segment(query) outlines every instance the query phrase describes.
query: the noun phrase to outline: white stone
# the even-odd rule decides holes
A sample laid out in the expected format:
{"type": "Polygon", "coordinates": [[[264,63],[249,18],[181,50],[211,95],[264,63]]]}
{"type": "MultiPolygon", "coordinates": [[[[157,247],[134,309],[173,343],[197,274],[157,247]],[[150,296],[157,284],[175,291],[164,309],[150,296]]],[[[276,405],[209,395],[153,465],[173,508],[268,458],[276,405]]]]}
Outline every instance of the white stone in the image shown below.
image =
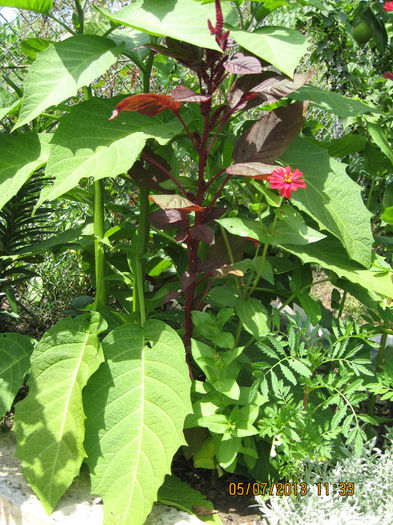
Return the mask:
{"type": "MultiPolygon", "coordinates": [[[[21,462],[14,456],[16,445],[15,435],[11,432],[0,433],[0,525],[101,525],[103,521],[103,507],[100,503],[101,499],[90,494],[88,476],[76,478],[73,483],[57,506],[55,512],[48,516],[39,500],[25,480],[22,474],[21,462]]],[[[144,525],[199,525],[204,523],[196,517],[171,507],[155,504],[151,513],[144,525]]]]}

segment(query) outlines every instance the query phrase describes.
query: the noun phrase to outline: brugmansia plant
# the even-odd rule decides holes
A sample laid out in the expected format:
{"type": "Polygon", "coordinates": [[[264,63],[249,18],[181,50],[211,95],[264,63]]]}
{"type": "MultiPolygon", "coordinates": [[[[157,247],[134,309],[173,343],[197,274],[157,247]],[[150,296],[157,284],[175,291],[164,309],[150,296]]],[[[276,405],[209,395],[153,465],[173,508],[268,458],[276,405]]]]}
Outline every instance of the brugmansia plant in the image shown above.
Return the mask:
{"type": "MultiPolygon", "coordinates": [[[[373,113],[373,107],[307,85],[314,72],[294,73],[307,45],[307,38],[296,30],[262,24],[275,7],[267,3],[252,2],[249,20],[243,20],[242,2],[205,4],[192,0],[135,1],[114,14],[101,8],[101,27],[90,35],[84,11],[77,0],[72,36],[43,49],[29,68],[18,117],[12,133],[0,135],[0,147],[10,155],[0,157],[0,207],[4,206],[42,165],[53,182],[43,188],[35,210],[36,214],[45,201],[85,194],[79,182],[89,176],[94,180],[94,233],[84,232],[94,247],[95,302],[80,316],[61,320],[37,341],[6,333],[0,340],[0,356],[13,355],[4,370],[21,367],[16,378],[3,380],[2,410],[7,411],[27,371],[29,395],[15,407],[15,430],[24,474],[50,514],[85,462],[90,470],[92,493],[103,496],[105,524],[143,524],[156,498],[185,507],[174,495],[181,481],[169,475],[173,456],[181,445],[190,445],[184,450],[197,466],[243,472],[262,480],[269,462],[265,444],[276,453],[280,446],[281,427],[266,427],[268,388],[283,401],[271,410],[302,411],[302,425],[309,416],[323,387],[337,396],[330,401],[340,407],[335,429],[352,405],[342,402],[353,375],[368,374],[355,348],[356,365],[342,369],[347,379],[336,383],[329,366],[341,358],[339,344],[326,363],[319,348],[317,361],[290,342],[291,358],[286,358],[285,344],[271,351],[272,332],[281,326],[269,303],[275,297],[300,304],[315,325],[322,318],[322,307],[308,295],[312,284],[311,263],[321,265],[343,288],[366,296],[377,305],[381,296],[393,295],[393,285],[388,271],[374,271],[370,214],[362,202],[360,186],[348,177],[344,166],[301,132],[309,105],[322,100],[330,108],[344,107],[349,115],[373,113]],[[141,73],[144,92],[124,97],[94,98],[92,83],[123,55],[133,60],[141,73]],[[120,211],[106,195],[106,184],[118,176],[138,187],[139,217],[108,228],[104,209],[120,211]],[[150,93],[152,75],[162,62],[183,69],[181,82],[168,94],[150,93]],[[39,115],[51,107],[58,124],[53,132],[43,132],[39,115]],[[286,384],[277,382],[276,365],[305,402],[293,403],[286,384]],[[107,299],[118,292],[113,282],[123,288],[123,312],[109,307],[107,299]],[[330,379],[323,386],[310,378],[323,364],[330,379]],[[61,102],[76,95],[82,87],[85,99],[71,107],[61,102]],[[260,348],[273,360],[262,364],[252,352],[260,348]],[[195,426],[205,429],[196,441],[195,426]],[[250,256],[249,238],[256,244],[250,256]],[[148,50],[141,59],[140,46],[148,50]]],[[[31,0],[22,6],[48,13],[51,3],[31,0]]],[[[356,442],[359,447],[365,435],[356,418],[356,442]]],[[[292,450],[287,441],[300,439],[296,432],[288,433],[284,451],[292,450]]],[[[361,379],[354,389],[365,390],[361,379]]],[[[54,236],[49,245],[62,242],[54,236]]],[[[355,420],[346,418],[348,429],[355,420]]]]}

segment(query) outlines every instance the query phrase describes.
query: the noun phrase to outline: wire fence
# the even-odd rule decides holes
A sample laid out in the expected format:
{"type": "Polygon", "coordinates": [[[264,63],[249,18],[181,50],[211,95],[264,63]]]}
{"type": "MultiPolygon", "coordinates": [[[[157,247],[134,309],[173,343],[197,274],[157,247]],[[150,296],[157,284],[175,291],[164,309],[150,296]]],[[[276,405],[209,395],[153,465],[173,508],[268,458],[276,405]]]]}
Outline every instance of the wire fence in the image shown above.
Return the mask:
{"type": "MultiPolygon", "coordinates": [[[[64,311],[70,308],[73,297],[91,293],[92,284],[82,268],[81,254],[73,249],[66,252],[59,254],[46,253],[41,263],[31,267],[36,276],[17,288],[18,298],[27,317],[26,326],[18,328],[27,332],[42,332],[64,315],[64,311]]],[[[48,17],[33,12],[0,7],[0,103],[2,94],[1,89],[22,94],[22,88],[32,59],[29,56],[29,49],[34,48],[38,39],[57,42],[71,36],[66,27],[72,27],[73,10],[70,5],[60,0],[54,1],[54,8],[48,17]]],[[[134,62],[122,56],[104,75],[93,82],[93,92],[95,96],[111,96],[122,93],[129,94],[132,84],[135,91],[140,88],[140,80],[134,62]]],[[[58,232],[79,226],[84,220],[88,212],[87,205],[76,204],[72,217],[64,213],[61,204],[53,208],[53,212],[49,217],[51,224],[55,224],[58,232]]],[[[324,126],[320,133],[320,138],[326,139],[339,137],[342,133],[342,125],[339,119],[321,110],[313,109],[310,114],[311,118],[318,120],[324,126]]],[[[93,1],[87,0],[86,11],[92,13],[89,23],[91,33],[100,20],[98,11],[91,8],[93,1]]],[[[111,2],[95,0],[94,4],[104,6],[108,9],[116,10],[129,3],[115,0],[111,2]]],[[[162,91],[159,76],[153,76],[153,89],[162,91]]],[[[310,69],[309,54],[302,62],[300,70],[310,69]]],[[[321,66],[317,82],[322,85],[324,72],[321,66]]],[[[70,104],[75,103],[75,99],[66,103],[70,104]]],[[[3,128],[0,121],[0,133],[3,128]]]]}

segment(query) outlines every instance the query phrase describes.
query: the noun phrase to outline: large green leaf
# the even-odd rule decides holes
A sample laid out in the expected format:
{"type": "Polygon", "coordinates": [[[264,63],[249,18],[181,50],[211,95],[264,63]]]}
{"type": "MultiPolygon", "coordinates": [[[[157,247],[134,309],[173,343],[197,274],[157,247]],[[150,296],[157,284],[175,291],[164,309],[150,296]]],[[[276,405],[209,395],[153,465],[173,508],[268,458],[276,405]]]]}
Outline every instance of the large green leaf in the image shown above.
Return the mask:
{"type": "Polygon", "coordinates": [[[326,269],[331,270],[340,277],[343,277],[354,283],[359,284],[367,290],[373,291],[387,297],[393,297],[393,284],[391,276],[391,272],[374,272],[370,270],[366,270],[355,262],[350,260],[340,244],[333,238],[329,238],[316,243],[301,246],[289,245],[282,246],[285,250],[298,256],[303,263],[312,263],[317,264],[326,269]]]}
{"type": "Polygon", "coordinates": [[[30,10],[46,14],[52,9],[53,5],[52,0],[0,0],[0,6],[14,7],[15,8],[30,10]]]}
{"type": "Polygon", "coordinates": [[[238,299],[235,306],[237,315],[242,323],[245,330],[252,334],[256,338],[266,335],[270,330],[267,310],[263,304],[255,298],[250,297],[246,300],[238,299]]]}
{"type": "Polygon", "coordinates": [[[2,418],[6,412],[10,410],[15,397],[23,383],[25,377],[30,367],[30,356],[33,350],[33,346],[32,341],[28,337],[15,333],[5,333],[0,335],[0,418],[2,418]]]}
{"type": "Polygon", "coordinates": [[[52,512],[56,504],[71,483],[74,477],[78,475],[82,461],[86,454],[83,445],[85,432],[84,427],[85,418],[82,401],[82,389],[104,359],[97,335],[105,327],[97,312],[73,318],[63,319],[46,332],[34,350],[31,359],[31,373],[28,381],[29,391],[28,396],[16,405],[15,420],[15,429],[18,442],[16,455],[22,462],[24,475],[33,489],[37,494],[48,514],[52,512]]]}
{"type": "Polygon", "coordinates": [[[18,128],[37,117],[40,113],[50,106],[55,105],[68,98],[75,95],[82,86],[88,85],[95,79],[101,75],[116,62],[118,56],[122,50],[122,46],[117,46],[114,42],[107,38],[95,35],[76,35],[65,40],[51,44],[47,49],[38,54],[37,59],[30,67],[24,87],[24,94],[18,120],[14,129],[18,128]]]}
{"type": "Polygon", "coordinates": [[[96,180],[106,177],[114,177],[122,173],[127,172],[139,155],[147,139],[153,137],[161,144],[165,143],[181,130],[181,125],[172,113],[167,112],[151,117],[134,112],[123,111],[115,120],[108,120],[114,108],[122,97],[118,97],[111,99],[92,99],[73,108],[68,116],[64,117],[54,135],[51,146],[50,156],[46,170],[47,175],[54,178],[54,184],[43,189],[36,207],[46,200],[53,200],[76,186],[81,178],[92,176],[96,180]]]}
{"type": "MultiPolygon", "coordinates": [[[[98,8],[107,18],[115,22],[157,35],[170,37],[202,47],[218,50],[214,35],[210,34],[207,23],[208,18],[215,24],[215,10],[213,5],[198,5],[192,0],[138,0],[133,3],[114,13],[98,8]]],[[[228,16],[230,7],[223,5],[224,19],[229,22],[228,16]]],[[[234,22],[232,16],[230,22],[234,22]]]]}
{"type": "Polygon", "coordinates": [[[173,475],[171,476],[166,476],[165,480],[158,492],[158,502],[167,505],[174,506],[180,510],[185,511],[191,514],[196,514],[200,519],[206,523],[212,524],[222,525],[222,522],[216,514],[213,514],[214,507],[211,501],[206,498],[201,492],[189,486],[189,485],[173,475]],[[213,513],[210,515],[203,515],[209,512],[213,513]]]}
{"type": "Polygon", "coordinates": [[[374,142],[389,159],[393,165],[393,153],[391,147],[387,138],[383,130],[379,124],[372,122],[367,122],[367,128],[374,142]]]}
{"type": "Polygon", "coordinates": [[[331,91],[326,91],[320,88],[314,86],[306,85],[287,96],[295,100],[300,101],[310,100],[310,105],[342,117],[357,116],[364,113],[376,112],[380,113],[380,111],[367,105],[362,102],[331,91]]]}
{"type": "Polygon", "coordinates": [[[274,246],[286,244],[307,244],[319,241],[325,237],[325,235],[309,227],[303,222],[298,231],[286,223],[281,221],[275,226],[274,231],[270,233],[265,225],[253,220],[236,218],[215,219],[217,222],[233,235],[238,235],[242,237],[250,237],[263,243],[267,242],[274,246]]]}
{"type": "Polygon", "coordinates": [[[274,66],[292,78],[294,71],[300,60],[307,51],[307,37],[295,30],[283,27],[269,26],[264,26],[251,33],[240,29],[230,28],[230,34],[235,40],[239,44],[256,55],[274,66]]]}
{"type": "Polygon", "coordinates": [[[123,325],[112,331],[102,343],[106,360],[88,384],[84,392],[84,404],[87,416],[85,445],[91,474],[92,492],[102,496],[104,503],[104,524],[142,525],[157,497],[157,492],[170,468],[173,455],[181,444],[185,444],[182,430],[185,416],[192,411],[190,400],[190,382],[183,343],[174,330],[160,321],[150,320],[145,323],[143,329],[137,325],[123,325]]]}
{"type": "Polygon", "coordinates": [[[49,156],[49,142],[52,136],[51,134],[38,134],[34,132],[28,132],[20,135],[8,135],[4,133],[0,133],[0,209],[13,197],[30,177],[34,171],[46,163],[49,156]]]}
{"type": "Polygon", "coordinates": [[[16,99],[14,95],[4,88],[0,86],[0,120],[4,118],[13,108],[15,108],[20,101],[20,99],[16,99]]]}
{"type": "Polygon", "coordinates": [[[367,267],[371,265],[371,249],[373,241],[370,223],[371,214],[364,205],[361,195],[362,188],[346,174],[346,165],[330,158],[326,150],[304,139],[298,138],[291,143],[281,159],[293,168],[297,168],[304,173],[304,178],[307,186],[306,190],[299,190],[291,196],[291,200],[299,209],[307,213],[319,224],[320,228],[327,230],[339,239],[344,246],[350,258],[367,267]]]}

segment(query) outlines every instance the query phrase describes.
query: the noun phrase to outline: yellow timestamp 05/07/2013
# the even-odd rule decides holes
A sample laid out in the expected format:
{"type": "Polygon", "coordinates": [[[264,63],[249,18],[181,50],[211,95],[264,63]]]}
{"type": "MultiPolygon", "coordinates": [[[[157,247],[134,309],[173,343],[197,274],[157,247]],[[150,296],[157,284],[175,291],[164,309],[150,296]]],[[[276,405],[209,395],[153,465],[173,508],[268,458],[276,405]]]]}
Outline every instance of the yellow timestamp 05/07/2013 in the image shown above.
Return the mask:
{"type": "Polygon", "coordinates": [[[319,482],[311,484],[304,482],[278,482],[272,483],[252,481],[244,481],[239,482],[230,482],[228,486],[229,495],[234,496],[260,495],[263,496],[267,495],[288,496],[292,495],[297,496],[305,496],[312,491],[319,496],[328,496],[332,495],[351,496],[355,494],[355,484],[352,482],[345,482],[329,483],[319,482]]]}

